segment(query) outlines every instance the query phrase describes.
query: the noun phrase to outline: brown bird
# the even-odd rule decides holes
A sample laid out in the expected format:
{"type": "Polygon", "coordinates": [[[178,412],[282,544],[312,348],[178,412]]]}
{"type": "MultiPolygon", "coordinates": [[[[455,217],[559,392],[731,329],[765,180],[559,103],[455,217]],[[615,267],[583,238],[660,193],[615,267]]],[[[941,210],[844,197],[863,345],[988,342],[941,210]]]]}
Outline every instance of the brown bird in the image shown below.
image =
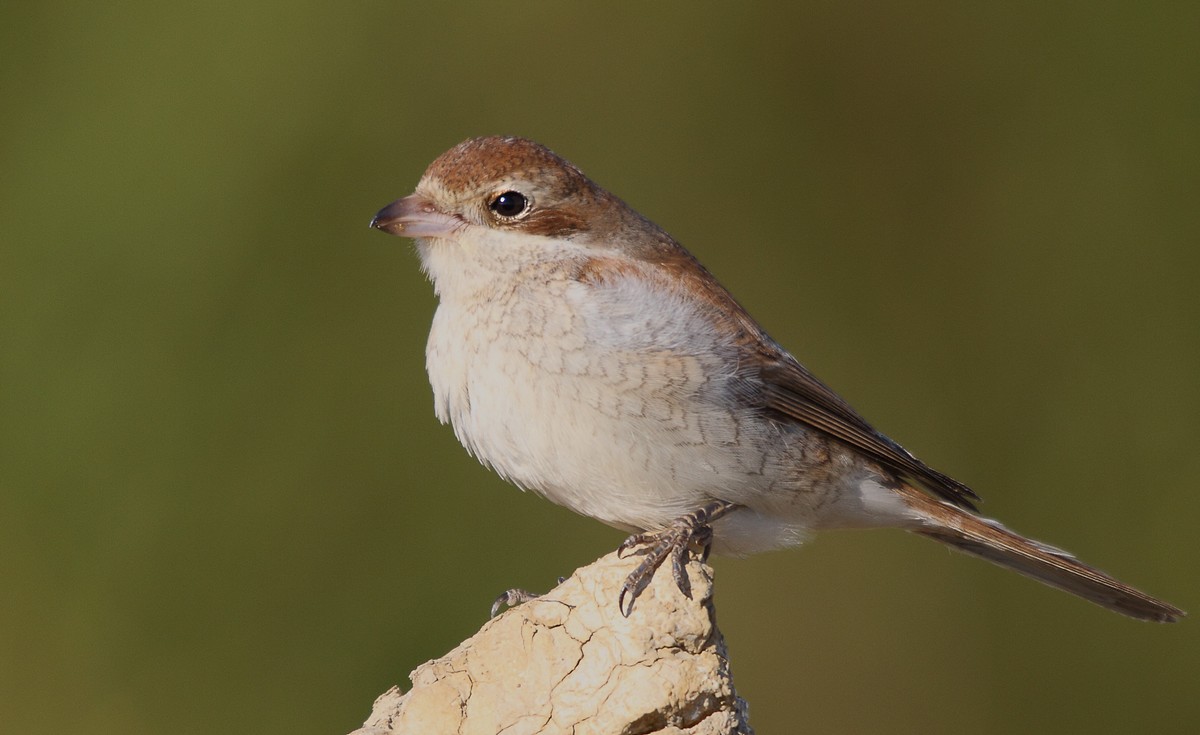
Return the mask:
{"type": "Polygon", "coordinates": [[[517,485],[568,508],[633,534],[621,547],[646,555],[617,600],[627,615],[638,592],[663,562],[670,558],[681,590],[688,591],[682,562],[691,546],[739,555],[798,544],[814,530],[895,526],[948,544],[1118,612],[1144,620],[1175,622],[1184,611],[1149,596],[1051,546],[1022,537],[975,513],[973,490],[930,467],[877,430],[770,337],[697,260],[668,234],[551,151],[532,141],[512,136],[466,140],[431,163],[413,194],[382,209],[370,223],[377,229],[415,239],[422,264],[439,298],[426,351],[437,416],[480,461],[517,485]]]}

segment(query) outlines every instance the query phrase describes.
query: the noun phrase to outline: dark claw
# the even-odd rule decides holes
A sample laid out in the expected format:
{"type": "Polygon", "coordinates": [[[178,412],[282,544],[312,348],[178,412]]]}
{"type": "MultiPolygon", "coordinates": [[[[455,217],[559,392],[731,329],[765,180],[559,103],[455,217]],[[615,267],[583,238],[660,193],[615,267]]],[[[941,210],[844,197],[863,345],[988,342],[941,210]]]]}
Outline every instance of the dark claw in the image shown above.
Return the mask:
{"type": "Polygon", "coordinates": [[[624,618],[628,618],[632,611],[632,604],[637,595],[635,590],[631,591],[632,580],[627,579],[619,595],[618,602],[619,610],[624,618]],[[624,601],[627,594],[632,594],[633,596],[630,600],[629,607],[627,608],[624,601]]]}

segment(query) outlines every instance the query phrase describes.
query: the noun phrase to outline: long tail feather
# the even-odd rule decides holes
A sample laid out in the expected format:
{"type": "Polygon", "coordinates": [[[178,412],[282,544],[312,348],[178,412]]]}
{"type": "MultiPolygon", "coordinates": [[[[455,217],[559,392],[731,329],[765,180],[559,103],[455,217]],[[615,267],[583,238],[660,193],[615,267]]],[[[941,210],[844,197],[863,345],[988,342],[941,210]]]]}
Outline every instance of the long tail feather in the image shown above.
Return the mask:
{"type": "Polygon", "coordinates": [[[934,499],[924,492],[906,486],[899,489],[905,500],[922,521],[910,531],[935,539],[962,551],[982,558],[1117,612],[1139,619],[1160,622],[1174,622],[1185,615],[1184,611],[1125,584],[1101,571],[1082,563],[1065,551],[1015,534],[999,524],[934,499]]]}

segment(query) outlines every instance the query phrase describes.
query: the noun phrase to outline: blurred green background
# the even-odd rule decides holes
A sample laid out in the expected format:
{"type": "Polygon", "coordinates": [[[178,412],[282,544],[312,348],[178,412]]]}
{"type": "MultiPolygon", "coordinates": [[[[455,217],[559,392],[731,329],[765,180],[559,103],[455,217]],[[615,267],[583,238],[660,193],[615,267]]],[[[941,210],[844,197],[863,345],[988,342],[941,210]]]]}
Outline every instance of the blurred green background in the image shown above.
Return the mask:
{"type": "MultiPolygon", "coordinates": [[[[373,212],[412,189],[428,162],[466,136],[509,132],[542,140],[673,233],[717,274],[773,334],[885,432],[982,493],[985,511],[1198,614],[1200,294],[1200,5],[1180,3],[917,3],[673,4],[627,12],[602,3],[5,3],[0,24],[0,731],[18,733],[348,732],[365,718],[374,697],[478,628],[494,595],[511,585],[539,589],[613,548],[622,534],[512,489],[473,462],[433,417],[422,352],[435,301],[407,242],[367,230],[373,212]]],[[[758,732],[1014,733],[1189,731],[1200,724],[1198,620],[1171,626],[1139,624],[898,531],[828,534],[802,550],[717,563],[719,616],[758,732]]]]}

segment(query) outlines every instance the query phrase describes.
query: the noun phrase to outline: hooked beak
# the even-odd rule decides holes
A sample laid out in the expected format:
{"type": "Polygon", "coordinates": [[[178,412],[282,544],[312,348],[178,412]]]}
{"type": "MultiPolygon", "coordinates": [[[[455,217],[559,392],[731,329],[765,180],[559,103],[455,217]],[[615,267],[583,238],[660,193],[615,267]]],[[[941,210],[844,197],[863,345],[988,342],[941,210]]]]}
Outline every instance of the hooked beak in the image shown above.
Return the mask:
{"type": "Polygon", "coordinates": [[[427,199],[417,194],[413,194],[398,200],[381,209],[370,222],[370,227],[395,235],[409,238],[450,237],[463,222],[458,218],[441,212],[427,199]]]}

